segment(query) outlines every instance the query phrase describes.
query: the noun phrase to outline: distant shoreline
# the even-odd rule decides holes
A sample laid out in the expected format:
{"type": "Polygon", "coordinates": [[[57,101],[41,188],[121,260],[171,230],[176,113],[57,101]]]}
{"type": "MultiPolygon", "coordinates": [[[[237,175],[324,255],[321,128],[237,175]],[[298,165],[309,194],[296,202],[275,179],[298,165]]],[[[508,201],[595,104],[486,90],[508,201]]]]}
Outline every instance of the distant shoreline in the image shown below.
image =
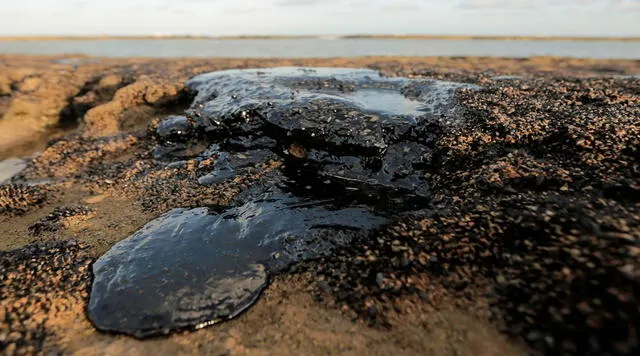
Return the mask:
{"type": "Polygon", "coordinates": [[[105,35],[103,36],[0,36],[0,41],[5,42],[36,41],[77,41],[122,40],[187,40],[191,39],[196,40],[271,40],[294,39],[325,39],[329,40],[340,39],[378,39],[411,40],[417,39],[422,40],[493,40],[516,41],[608,41],[625,42],[640,41],[640,36],[618,37],[591,37],[569,36],[475,36],[471,35],[467,36],[457,35],[316,35],[294,36],[260,36],[256,35],[234,36],[191,36],[187,35],[179,36],[113,36],[105,35]]]}

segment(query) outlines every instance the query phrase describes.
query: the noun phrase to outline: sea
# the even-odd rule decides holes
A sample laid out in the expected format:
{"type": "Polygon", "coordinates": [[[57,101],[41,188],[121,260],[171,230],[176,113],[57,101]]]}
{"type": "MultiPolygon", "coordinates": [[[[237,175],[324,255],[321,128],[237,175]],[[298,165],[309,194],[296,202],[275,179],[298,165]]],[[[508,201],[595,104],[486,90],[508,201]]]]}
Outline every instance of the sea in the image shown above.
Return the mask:
{"type": "Polygon", "coordinates": [[[502,40],[481,39],[467,40],[432,39],[303,38],[294,39],[132,39],[92,40],[36,41],[0,41],[0,53],[9,54],[80,54],[103,57],[215,57],[238,58],[268,58],[287,57],[292,58],[390,56],[453,56],[457,57],[474,56],[521,58],[535,56],[554,56],[580,58],[619,59],[640,59],[640,41],[584,41],[502,40]]]}

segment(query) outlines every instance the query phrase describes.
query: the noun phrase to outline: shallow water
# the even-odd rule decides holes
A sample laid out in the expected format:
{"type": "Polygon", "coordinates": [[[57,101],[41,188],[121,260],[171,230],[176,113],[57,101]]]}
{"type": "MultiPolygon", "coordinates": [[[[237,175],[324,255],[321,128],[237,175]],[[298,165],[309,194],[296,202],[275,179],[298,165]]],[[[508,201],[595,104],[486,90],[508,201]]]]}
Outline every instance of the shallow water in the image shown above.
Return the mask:
{"type": "Polygon", "coordinates": [[[0,161],[0,184],[7,182],[11,178],[19,173],[25,168],[27,164],[25,160],[20,159],[16,158],[10,158],[5,160],[0,161]]]}
{"type": "Polygon", "coordinates": [[[82,54],[109,57],[220,57],[268,58],[285,57],[298,57],[302,58],[319,57],[394,56],[479,56],[502,57],[557,56],[565,57],[590,58],[640,59],[640,41],[631,42],[599,41],[516,41],[494,40],[457,40],[409,39],[405,40],[383,39],[294,39],[250,40],[183,39],[165,40],[152,40],[53,41],[0,42],[0,53],[49,54],[82,54]]]}
{"type": "Polygon", "coordinates": [[[467,84],[402,78],[385,78],[371,70],[316,68],[277,68],[273,69],[233,70],[204,74],[190,80],[186,86],[198,93],[185,117],[167,117],[157,128],[155,157],[161,162],[175,168],[182,167],[185,155],[197,160],[215,160],[199,179],[199,184],[216,184],[242,175],[271,159],[284,161],[283,168],[265,175],[261,181],[239,195],[231,206],[224,209],[175,209],[150,222],[130,237],[118,243],[93,265],[94,278],[88,311],[91,319],[98,328],[144,337],[186,328],[198,328],[234,317],[252,304],[266,285],[269,276],[296,262],[331,254],[335,248],[346,248],[399,214],[424,208],[430,201],[429,182],[423,177],[431,163],[434,140],[440,132],[456,125],[462,118],[454,99],[455,90],[478,88],[467,84]],[[186,147],[206,147],[198,152],[186,153],[186,147]]]}

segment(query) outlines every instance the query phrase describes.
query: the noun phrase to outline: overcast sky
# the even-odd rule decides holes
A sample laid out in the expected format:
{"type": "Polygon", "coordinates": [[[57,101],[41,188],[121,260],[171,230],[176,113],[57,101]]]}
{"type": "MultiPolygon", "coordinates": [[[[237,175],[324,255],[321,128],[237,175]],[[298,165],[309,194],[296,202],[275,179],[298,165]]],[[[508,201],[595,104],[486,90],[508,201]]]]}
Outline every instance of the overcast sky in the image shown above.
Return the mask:
{"type": "Polygon", "coordinates": [[[254,34],[261,35],[279,34],[292,35],[317,34],[457,34],[506,35],[640,35],[640,0],[368,0],[103,0],[0,0],[0,35],[91,35],[102,34],[125,35],[179,34],[232,35],[254,34]]]}

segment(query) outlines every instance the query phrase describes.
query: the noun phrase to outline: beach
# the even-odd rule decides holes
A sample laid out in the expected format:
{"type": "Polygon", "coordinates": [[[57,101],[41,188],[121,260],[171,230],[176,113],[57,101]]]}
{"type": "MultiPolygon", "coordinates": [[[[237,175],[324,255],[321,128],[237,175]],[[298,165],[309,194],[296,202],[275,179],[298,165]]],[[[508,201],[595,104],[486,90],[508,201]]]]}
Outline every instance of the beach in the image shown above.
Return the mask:
{"type": "MultiPolygon", "coordinates": [[[[0,167],[17,172],[0,186],[0,345],[9,354],[51,353],[74,354],[194,354],[425,354],[522,355],[534,352],[635,354],[640,348],[640,303],[640,60],[597,60],[548,57],[514,58],[456,57],[390,57],[275,59],[174,58],[170,59],[0,55],[0,160],[20,158],[0,167]],[[301,67],[369,68],[387,76],[468,84],[455,91],[456,125],[438,124],[428,144],[430,164],[419,172],[429,186],[429,204],[394,217],[359,242],[273,275],[255,304],[231,320],[195,331],[187,330],[143,340],[124,335],[97,331],[87,317],[93,263],[113,246],[165,212],[176,208],[227,207],[252,186],[269,183],[291,163],[282,157],[261,161],[232,179],[209,185],[197,184],[206,164],[189,156],[177,166],[157,164],[158,127],[166,116],[184,115],[195,99],[185,82],[199,74],[227,69],[301,67]]],[[[291,145],[288,154],[302,160],[310,149],[291,145]]]]}

